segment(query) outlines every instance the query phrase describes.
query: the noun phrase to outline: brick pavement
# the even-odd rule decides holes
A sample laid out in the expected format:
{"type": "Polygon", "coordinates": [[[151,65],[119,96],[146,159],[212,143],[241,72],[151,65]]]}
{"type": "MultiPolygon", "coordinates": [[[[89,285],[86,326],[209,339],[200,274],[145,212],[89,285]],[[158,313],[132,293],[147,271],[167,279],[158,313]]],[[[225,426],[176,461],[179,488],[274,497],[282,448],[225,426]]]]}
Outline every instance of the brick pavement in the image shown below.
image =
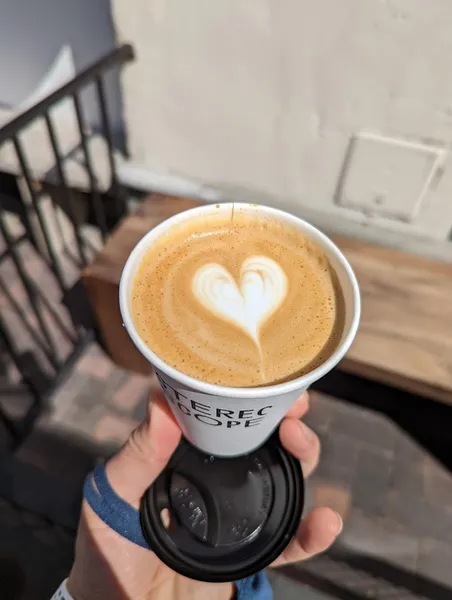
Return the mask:
{"type": "Polygon", "coordinates": [[[371,557],[378,557],[391,564],[428,577],[452,587],[452,476],[445,467],[394,424],[379,414],[349,405],[337,399],[312,392],[311,410],[306,420],[318,433],[322,442],[323,454],[318,468],[309,484],[311,504],[324,503],[334,506],[344,517],[344,530],[339,543],[342,548],[371,557]]]}
{"type": "Polygon", "coordinates": [[[93,456],[93,462],[111,453],[121,445],[131,432],[145,416],[147,403],[152,388],[158,385],[155,377],[146,378],[138,375],[131,375],[116,367],[105,355],[98,345],[93,343],[79,360],[66,381],[53,396],[50,409],[38,421],[33,432],[16,453],[21,459],[29,461],[56,475],[76,477],[81,483],[86,472],[86,456],[76,451],[70,454],[71,461],[69,470],[64,468],[65,457],[56,452],[49,441],[54,436],[60,438],[76,436],[83,444],[83,440],[99,449],[99,456],[93,456]]]}
{"type": "MultiPolygon", "coordinates": [[[[385,417],[316,392],[311,393],[311,409],[306,421],[318,434],[322,442],[322,455],[318,469],[307,484],[307,506],[330,505],[344,517],[344,531],[338,543],[339,547],[363,556],[381,559],[390,564],[427,577],[452,587],[452,479],[450,473],[427,452],[385,417]]],[[[98,459],[106,456],[120,446],[145,414],[149,393],[157,384],[156,379],[131,375],[115,367],[94,343],[79,361],[69,378],[53,397],[50,410],[39,419],[32,434],[16,453],[19,459],[80,485],[85,474],[98,459]]]]}

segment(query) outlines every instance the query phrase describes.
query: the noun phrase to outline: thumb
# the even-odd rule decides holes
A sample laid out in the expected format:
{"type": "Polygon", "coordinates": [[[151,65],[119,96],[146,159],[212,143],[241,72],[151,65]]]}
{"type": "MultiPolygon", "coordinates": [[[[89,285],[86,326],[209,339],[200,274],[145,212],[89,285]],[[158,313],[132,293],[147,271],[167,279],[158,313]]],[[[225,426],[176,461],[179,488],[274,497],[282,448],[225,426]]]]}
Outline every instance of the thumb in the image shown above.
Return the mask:
{"type": "Polygon", "coordinates": [[[106,466],[107,476],[112,487],[119,496],[127,502],[138,508],[141,499],[146,490],[154,481],[165,467],[180,441],[181,432],[173,417],[162,392],[159,390],[153,399],[149,402],[147,419],[133,431],[126,443],[118,453],[109,460],[106,466]]]}

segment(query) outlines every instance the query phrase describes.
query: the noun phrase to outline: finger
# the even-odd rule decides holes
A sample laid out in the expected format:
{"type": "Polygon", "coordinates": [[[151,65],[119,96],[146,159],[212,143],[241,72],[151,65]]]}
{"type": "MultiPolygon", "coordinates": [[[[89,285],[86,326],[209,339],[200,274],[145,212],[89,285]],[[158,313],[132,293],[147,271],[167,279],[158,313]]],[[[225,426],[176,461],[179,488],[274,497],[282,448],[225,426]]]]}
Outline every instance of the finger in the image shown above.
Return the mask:
{"type": "Polygon", "coordinates": [[[338,513],[329,508],[324,507],[314,509],[302,522],[296,535],[278,559],[274,562],[272,566],[278,566],[307,559],[326,550],[335,540],[342,530],[343,525],[342,520],[338,513]]]}
{"type": "Polygon", "coordinates": [[[280,439],[284,447],[301,462],[303,471],[304,477],[308,477],[317,466],[320,456],[320,442],[317,436],[307,425],[296,419],[290,418],[285,418],[280,425],[279,433],[280,439]]]}
{"type": "Polygon", "coordinates": [[[299,419],[303,417],[307,413],[309,409],[309,395],[306,390],[296,401],[289,410],[285,417],[299,419]]]}
{"type": "Polygon", "coordinates": [[[171,413],[162,392],[158,391],[154,397],[148,408],[148,417],[138,428],[134,430],[123,448],[107,463],[106,468],[108,478],[112,487],[124,500],[137,507],[145,491],[158,476],[167,464],[180,440],[181,432],[171,413]]]}

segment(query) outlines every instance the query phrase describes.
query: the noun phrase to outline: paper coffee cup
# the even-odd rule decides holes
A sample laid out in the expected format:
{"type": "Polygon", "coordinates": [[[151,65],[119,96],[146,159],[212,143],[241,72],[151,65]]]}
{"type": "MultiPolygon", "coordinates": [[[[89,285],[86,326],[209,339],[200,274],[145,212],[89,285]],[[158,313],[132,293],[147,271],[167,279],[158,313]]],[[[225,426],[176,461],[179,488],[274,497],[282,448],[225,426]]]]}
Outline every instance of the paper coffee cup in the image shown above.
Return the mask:
{"type": "Polygon", "coordinates": [[[310,372],[287,382],[263,387],[249,388],[226,387],[205,382],[188,376],[163,361],[143,341],[134,326],[130,304],[135,273],[144,256],[158,238],[176,225],[201,216],[218,215],[219,209],[230,215],[232,204],[227,203],[220,205],[206,205],[183,212],[165,221],[147,233],[131,252],[123,271],[120,283],[120,307],[124,325],[136,346],[154,368],[168,402],[187,440],[202,451],[216,456],[231,457],[249,453],[263,444],[271,435],[297,398],[312,384],[333,369],[349,349],[357,332],[360,315],[360,298],[357,280],[348,262],[333,242],[315,227],[300,218],[271,207],[234,203],[235,209],[276,219],[294,226],[322,249],[336,273],[344,297],[345,311],[344,329],[336,350],[325,362],[310,372]]]}

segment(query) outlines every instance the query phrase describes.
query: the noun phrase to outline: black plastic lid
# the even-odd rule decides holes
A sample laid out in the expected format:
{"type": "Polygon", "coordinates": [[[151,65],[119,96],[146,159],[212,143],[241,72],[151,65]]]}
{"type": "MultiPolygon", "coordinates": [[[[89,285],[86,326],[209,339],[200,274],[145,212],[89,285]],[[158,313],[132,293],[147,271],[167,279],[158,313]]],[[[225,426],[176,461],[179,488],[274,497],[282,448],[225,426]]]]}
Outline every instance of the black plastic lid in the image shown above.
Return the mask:
{"type": "Polygon", "coordinates": [[[141,521],[144,535],[155,554],[174,571],[193,579],[211,582],[233,581],[252,575],[267,566],[280,555],[296,532],[301,516],[304,498],[303,478],[299,462],[283,449],[276,435],[251,454],[235,458],[218,458],[206,455],[183,440],[165,470],[144,495],[141,508],[141,521]],[[164,523],[168,510],[171,522],[167,528],[164,523]]]}

